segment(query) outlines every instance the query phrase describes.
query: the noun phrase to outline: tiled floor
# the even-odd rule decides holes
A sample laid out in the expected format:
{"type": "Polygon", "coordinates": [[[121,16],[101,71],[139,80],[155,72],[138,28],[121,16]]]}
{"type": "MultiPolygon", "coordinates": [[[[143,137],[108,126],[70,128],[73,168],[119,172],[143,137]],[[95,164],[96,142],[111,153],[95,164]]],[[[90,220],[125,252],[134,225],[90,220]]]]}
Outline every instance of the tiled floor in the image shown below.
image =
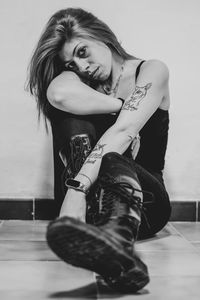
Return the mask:
{"type": "Polygon", "coordinates": [[[127,295],[123,295],[115,293],[106,287],[100,279],[95,277],[93,273],[70,266],[59,260],[48,248],[45,241],[45,235],[47,222],[43,221],[2,221],[0,224],[0,300],[7,300],[17,299],[21,300],[66,299],[112,299],[165,300],[200,300],[200,222],[171,223],[154,238],[147,240],[138,242],[136,248],[139,254],[148,265],[151,279],[150,283],[142,290],[137,294],[127,295]]]}

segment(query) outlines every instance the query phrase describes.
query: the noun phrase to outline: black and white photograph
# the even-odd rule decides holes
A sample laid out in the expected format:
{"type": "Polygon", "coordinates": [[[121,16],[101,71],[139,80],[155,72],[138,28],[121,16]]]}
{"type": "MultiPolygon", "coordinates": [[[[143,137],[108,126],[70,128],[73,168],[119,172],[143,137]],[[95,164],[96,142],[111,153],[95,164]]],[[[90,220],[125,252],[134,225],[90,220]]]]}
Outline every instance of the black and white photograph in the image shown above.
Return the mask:
{"type": "Polygon", "coordinates": [[[0,119],[0,300],[86,299],[200,300],[200,133],[199,75],[200,65],[200,2],[196,0],[20,0],[0,0],[0,28],[1,32],[0,63],[1,68],[0,83],[1,88],[0,119]]]}

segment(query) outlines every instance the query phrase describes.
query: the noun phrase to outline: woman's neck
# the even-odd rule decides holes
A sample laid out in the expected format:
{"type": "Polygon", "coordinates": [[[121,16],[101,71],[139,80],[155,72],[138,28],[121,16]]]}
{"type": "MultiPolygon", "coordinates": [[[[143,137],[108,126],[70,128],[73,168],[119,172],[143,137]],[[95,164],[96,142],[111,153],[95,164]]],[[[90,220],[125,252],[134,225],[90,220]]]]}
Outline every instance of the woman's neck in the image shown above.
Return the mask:
{"type": "Polygon", "coordinates": [[[115,96],[117,92],[119,84],[120,84],[121,77],[122,77],[125,64],[125,59],[122,58],[122,57],[115,53],[113,53],[112,56],[112,61],[111,72],[109,77],[102,85],[101,83],[101,87],[106,94],[112,94],[112,96],[115,96]]]}
{"type": "Polygon", "coordinates": [[[112,69],[111,71],[109,83],[110,83],[112,89],[114,87],[122,71],[122,66],[126,65],[125,64],[125,59],[120,56],[114,52],[112,56],[112,69]]]}

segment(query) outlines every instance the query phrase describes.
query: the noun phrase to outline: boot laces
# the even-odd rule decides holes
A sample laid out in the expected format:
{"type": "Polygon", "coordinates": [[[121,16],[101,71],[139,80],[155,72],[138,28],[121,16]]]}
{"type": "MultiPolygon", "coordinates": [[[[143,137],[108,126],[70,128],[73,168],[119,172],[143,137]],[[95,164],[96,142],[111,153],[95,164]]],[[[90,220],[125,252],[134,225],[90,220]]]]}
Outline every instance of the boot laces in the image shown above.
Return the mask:
{"type": "MultiPolygon", "coordinates": [[[[111,175],[105,174],[104,176],[100,177],[98,185],[99,190],[103,189],[104,191],[102,198],[99,204],[100,208],[99,213],[99,220],[101,223],[106,221],[112,218],[112,214],[114,210],[116,201],[120,201],[122,203],[127,203],[128,207],[134,209],[138,209],[145,218],[148,225],[148,221],[146,217],[144,205],[154,202],[154,196],[151,192],[140,189],[135,188],[130,184],[126,182],[120,181],[122,182],[117,182],[111,175]],[[153,199],[150,201],[145,201],[144,204],[141,198],[135,195],[135,190],[144,194],[148,194],[153,199]]],[[[117,219],[124,220],[124,216],[122,216],[117,219]]],[[[126,214],[126,218],[128,217],[126,214]]]]}

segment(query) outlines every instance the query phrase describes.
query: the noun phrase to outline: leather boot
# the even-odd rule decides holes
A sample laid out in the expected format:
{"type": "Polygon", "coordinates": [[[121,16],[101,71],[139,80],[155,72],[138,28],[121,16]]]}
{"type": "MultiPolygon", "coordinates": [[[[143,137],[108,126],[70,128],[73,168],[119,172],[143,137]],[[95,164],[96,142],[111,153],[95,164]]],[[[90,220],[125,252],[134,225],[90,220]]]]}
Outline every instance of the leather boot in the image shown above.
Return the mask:
{"type": "MultiPolygon", "coordinates": [[[[59,152],[61,159],[65,166],[62,176],[61,180],[62,186],[62,193],[64,198],[67,191],[67,188],[65,184],[66,180],[70,178],[74,178],[77,174],[94,146],[95,142],[94,138],[91,135],[84,133],[80,134],[77,134],[70,137],[68,150],[64,150],[59,152]]],[[[87,196],[87,204],[86,217],[87,223],[91,223],[91,224],[95,223],[98,214],[99,206],[98,197],[97,197],[95,185],[91,189],[90,193],[87,196]]]]}
{"type": "Polygon", "coordinates": [[[83,133],[84,134],[77,134],[70,137],[69,144],[69,149],[66,151],[60,151],[60,156],[65,166],[65,168],[62,177],[63,189],[65,195],[67,189],[65,185],[65,181],[69,178],[74,178],[77,174],[81,168],[85,160],[90,153],[92,149],[94,142],[92,138],[87,134],[83,133]]]}
{"type": "Polygon", "coordinates": [[[131,169],[130,161],[116,153],[108,153],[103,157],[98,180],[97,188],[100,192],[100,205],[98,219],[96,225],[86,224],[80,221],[70,217],[65,217],[59,218],[49,224],[47,232],[47,240],[50,247],[58,256],[66,262],[75,266],[87,269],[101,275],[106,283],[115,290],[125,293],[136,292],[145,286],[149,281],[147,266],[143,263],[134,250],[134,242],[136,238],[140,221],[141,205],[141,199],[135,196],[135,182],[138,181],[135,171],[131,169]],[[130,207],[134,210],[138,218],[129,215],[130,207]]]}
{"type": "Polygon", "coordinates": [[[117,153],[108,153],[103,158],[99,174],[99,189],[101,189],[100,210],[98,220],[96,224],[102,231],[108,233],[122,244],[125,252],[133,258],[134,263],[127,265],[122,263],[123,271],[119,276],[115,274],[112,276],[102,276],[108,285],[116,290],[125,292],[126,291],[136,291],[142,284],[150,282],[146,265],[142,262],[136,253],[134,247],[134,243],[137,239],[141,219],[142,205],[140,184],[133,164],[131,164],[131,160],[117,153]],[[134,194],[138,190],[137,196],[134,194]]]}

